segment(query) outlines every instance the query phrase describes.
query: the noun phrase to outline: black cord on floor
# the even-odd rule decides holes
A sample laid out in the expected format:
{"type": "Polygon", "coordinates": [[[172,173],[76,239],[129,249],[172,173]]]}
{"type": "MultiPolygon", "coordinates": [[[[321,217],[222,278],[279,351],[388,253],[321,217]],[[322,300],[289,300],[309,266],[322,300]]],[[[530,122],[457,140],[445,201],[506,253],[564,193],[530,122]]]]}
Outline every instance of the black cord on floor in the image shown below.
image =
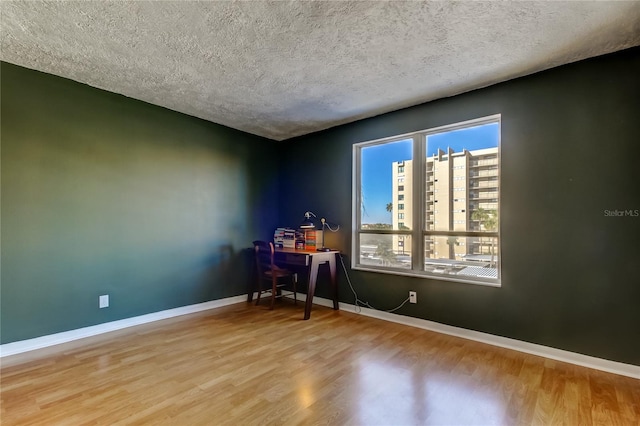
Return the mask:
{"type": "Polygon", "coordinates": [[[399,309],[409,301],[409,297],[405,300],[397,307],[390,310],[384,310],[378,309],[372,306],[367,302],[360,300],[352,284],[345,265],[343,258],[341,254],[338,254],[350,288],[355,298],[355,311],[359,313],[361,310],[361,306],[363,306],[371,309],[378,310],[391,313],[399,309]]]}

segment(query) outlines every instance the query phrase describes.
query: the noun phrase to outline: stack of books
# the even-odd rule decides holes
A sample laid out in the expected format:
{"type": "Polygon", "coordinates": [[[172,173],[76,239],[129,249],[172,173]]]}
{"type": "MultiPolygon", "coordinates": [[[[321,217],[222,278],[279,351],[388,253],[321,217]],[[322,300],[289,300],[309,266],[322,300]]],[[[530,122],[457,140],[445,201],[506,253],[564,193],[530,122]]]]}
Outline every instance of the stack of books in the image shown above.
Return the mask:
{"type": "Polygon", "coordinates": [[[318,247],[317,236],[320,234],[315,230],[305,230],[304,235],[305,245],[305,249],[310,250],[314,250],[318,247]]]}
{"type": "Polygon", "coordinates": [[[275,229],[274,236],[274,246],[277,248],[288,248],[295,249],[296,233],[295,229],[287,228],[280,227],[275,229]]]}

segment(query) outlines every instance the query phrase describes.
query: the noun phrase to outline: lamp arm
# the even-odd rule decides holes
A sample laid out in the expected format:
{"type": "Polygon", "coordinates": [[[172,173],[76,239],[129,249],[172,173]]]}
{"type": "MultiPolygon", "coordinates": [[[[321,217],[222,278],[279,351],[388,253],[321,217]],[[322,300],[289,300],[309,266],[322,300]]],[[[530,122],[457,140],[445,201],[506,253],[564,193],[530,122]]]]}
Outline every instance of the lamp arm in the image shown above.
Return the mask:
{"type": "Polygon", "coordinates": [[[340,228],[339,224],[334,230],[328,223],[327,223],[325,218],[321,218],[322,228],[324,229],[325,227],[329,229],[332,232],[337,232],[340,228]]]}
{"type": "Polygon", "coordinates": [[[317,217],[314,213],[310,211],[306,211],[304,214],[305,219],[309,219],[312,217],[310,216],[317,217]]]}

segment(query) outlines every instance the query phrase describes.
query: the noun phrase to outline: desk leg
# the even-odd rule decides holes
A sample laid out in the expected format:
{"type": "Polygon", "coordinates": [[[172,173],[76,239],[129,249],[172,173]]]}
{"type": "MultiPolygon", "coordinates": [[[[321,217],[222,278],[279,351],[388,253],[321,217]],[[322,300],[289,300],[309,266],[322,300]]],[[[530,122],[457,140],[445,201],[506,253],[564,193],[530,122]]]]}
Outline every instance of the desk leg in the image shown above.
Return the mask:
{"type": "Polygon", "coordinates": [[[312,302],[315,291],[318,276],[319,262],[315,256],[311,256],[311,264],[309,268],[308,284],[308,288],[306,301],[305,306],[304,320],[308,320],[310,318],[310,314],[312,306],[312,302]]]}
{"type": "Polygon", "coordinates": [[[330,271],[331,282],[333,297],[333,310],[339,310],[338,293],[338,288],[336,276],[336,255],[332,255],[328,260],[330,271]]]}
{"type": "Polygon", "coordinates": [[[338,289],[336,275],[336,256],[333,254],[326,256],[317,255],[311,256],[311,263],[309,269],[308,283],[309,283],[305,308],[304,320],[310,319],[310,315],[318,277],[319,267],[320,263],[328,263],[330,271],[330,275],[333,298],[333,306],[334,310],[339,310],[338,293],[338,289]]]}
{"type": "Polygon", "coordinates": [[[254,289],[258,286],[256,286],[257,281],[259,278],[257,272],[257,266],[255,265],[255,261],[253,261],[247,290],[247,302],[250,303],[252,302],[254,293],[254,289]]]}

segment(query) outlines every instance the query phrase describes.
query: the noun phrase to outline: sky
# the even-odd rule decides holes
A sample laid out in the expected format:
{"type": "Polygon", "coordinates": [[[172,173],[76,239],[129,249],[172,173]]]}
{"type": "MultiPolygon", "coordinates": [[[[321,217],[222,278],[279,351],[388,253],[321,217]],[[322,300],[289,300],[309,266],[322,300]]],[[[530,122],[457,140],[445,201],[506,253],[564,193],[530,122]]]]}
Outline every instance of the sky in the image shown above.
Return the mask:
{"type": "MultiPolygon", "coordinates": [[[[386,211],[386,205],[392,201],[392,162],[397,161],[404,161],[412,159],[412,139],[407,139],[391,143],[363,148],[362,153],[362,191],[364,208],[362,223],[391,223],[391,213],[386,211]]],[[[464,149],[473,150],[498,146],[499,123],[491,123],[484,125],[430,135],[427,139],[427,156],[431,156],[439,149],[446,151],[448,146],[456,152],[460,152],[464,149]]]]}

